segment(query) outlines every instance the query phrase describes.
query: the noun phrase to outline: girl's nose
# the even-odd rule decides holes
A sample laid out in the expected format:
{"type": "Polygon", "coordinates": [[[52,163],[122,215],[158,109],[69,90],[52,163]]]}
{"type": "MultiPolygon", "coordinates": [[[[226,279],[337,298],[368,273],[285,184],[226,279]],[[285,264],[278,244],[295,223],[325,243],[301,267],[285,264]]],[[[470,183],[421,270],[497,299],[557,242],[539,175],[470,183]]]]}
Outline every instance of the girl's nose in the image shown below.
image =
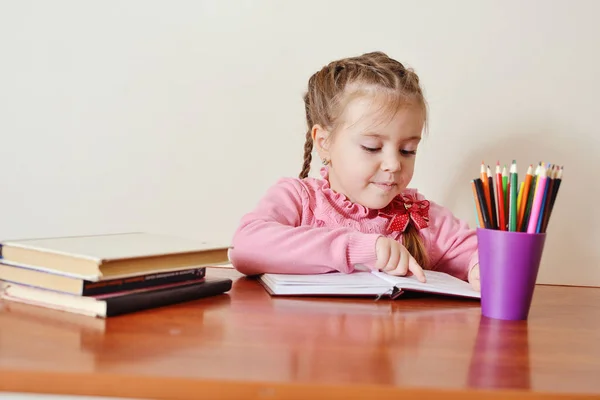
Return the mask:
{"type": "Polygon", "coordinates": [[[399,155],[397,156],[387,156],[383,161],[381,165],[381,169],[386,172],[398,172],[401,168],[401,161],[399,155]]]}

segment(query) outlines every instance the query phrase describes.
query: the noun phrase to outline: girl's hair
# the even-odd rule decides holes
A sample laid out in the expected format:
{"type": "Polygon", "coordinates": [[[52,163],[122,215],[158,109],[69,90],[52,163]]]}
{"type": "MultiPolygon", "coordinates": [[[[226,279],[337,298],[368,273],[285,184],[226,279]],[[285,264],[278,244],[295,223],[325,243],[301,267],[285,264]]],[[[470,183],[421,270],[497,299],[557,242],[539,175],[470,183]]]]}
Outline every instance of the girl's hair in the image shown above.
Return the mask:
{"type": "MultiPolygon", "coordinates": [[[[300,179],[307,178],[312,160],[313,141],[311,132],[314,125],[319,124],[333,134],[341,122],[340,117],[343,113],[344,108],[350,100],[358,96],[377,93],[387,95],[389,100],[386,107],[387,111],[394,112],[402,105],[411,102],[415,102],[422,107],[426,119],[427,108],[417,74],[410,69],[405,68],[401,63],[380,52],[373,52],[354,57],[346,58],[331,62],[310,77],[307,92],[304,96],[306,119],[308,127],[304,149],[304,160],[302,170],[299,175],[300,179]]],[[[410,222],[403,236],[403,244],[419,264],[424,268],[428,268],[428,257],[418,230],[410,222]]]]}

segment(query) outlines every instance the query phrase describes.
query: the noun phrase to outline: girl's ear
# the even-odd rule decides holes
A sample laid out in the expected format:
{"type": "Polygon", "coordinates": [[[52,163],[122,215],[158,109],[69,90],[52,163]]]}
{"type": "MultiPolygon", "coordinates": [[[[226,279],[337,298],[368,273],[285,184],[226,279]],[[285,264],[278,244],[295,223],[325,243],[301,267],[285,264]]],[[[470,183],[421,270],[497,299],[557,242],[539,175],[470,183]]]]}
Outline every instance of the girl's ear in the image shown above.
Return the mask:
{"type": "Polygon", "coordinates": [[[317,123],[311,128],[311,133],[313,144],[317,151],[321,160],[330,160],[329,151],[329,144],[330,132],[317,123]]]}

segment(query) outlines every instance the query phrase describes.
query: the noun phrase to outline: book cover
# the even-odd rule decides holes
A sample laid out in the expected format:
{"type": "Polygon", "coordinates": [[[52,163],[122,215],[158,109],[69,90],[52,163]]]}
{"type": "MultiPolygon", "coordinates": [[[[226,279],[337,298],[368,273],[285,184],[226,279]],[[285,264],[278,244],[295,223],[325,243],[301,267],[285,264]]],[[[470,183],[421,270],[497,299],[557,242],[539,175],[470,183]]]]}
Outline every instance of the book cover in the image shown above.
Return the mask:
{"type": "Polygon", "coordinates": [[[51,272],[74,275],[90,281],[170,271],[196,266],[216,265],[230,262],[227,255],[230,246],[199,241],[173,236],[141,232],[130,233],[32,239],[6,240],[0,242],[3,263],[51,272]]]}
{"type": "Polygon", "coordinates": [[[137,275],[111,279],[103,279],[96,281],[90,281],[80,277],[54,272],[50,272],[19,266],[0,263],[0,280],[62,292],[87,296],[152,287],[167,284],[196,280],[205,276],[206,267],[196,267],[179,270],[137,275]]]}
{"type": "Polygon", "coordinates": [[[160,286],[160,287],[144,289],[87,297],[79,296],[0,281],[0,298],[9,301],[13,301],[43,307],[103,318],[125,314],[148,309],[160,307],[222,294],[230,290],[232,286],[232,280],[224,278],[203,278],[195,282],[187,282],[160,286]]]}

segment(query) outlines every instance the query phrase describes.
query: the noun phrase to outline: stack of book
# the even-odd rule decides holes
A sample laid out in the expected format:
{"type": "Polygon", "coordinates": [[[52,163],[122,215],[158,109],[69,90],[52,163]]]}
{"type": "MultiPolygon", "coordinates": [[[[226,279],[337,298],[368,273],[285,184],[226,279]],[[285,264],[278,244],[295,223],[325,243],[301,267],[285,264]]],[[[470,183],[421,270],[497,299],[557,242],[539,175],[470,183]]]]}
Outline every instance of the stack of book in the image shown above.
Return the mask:
{"type": "Polygon", "coordinates": [[[232,283],[230,279],[206,277],[206,266],[228,264],[228,246],[218,245],[171,236],[140,232],[129,233],[0,241],[0,299],[104,318],[151,308],[160,307],[224,293],[230,290],[232,283]]]}

